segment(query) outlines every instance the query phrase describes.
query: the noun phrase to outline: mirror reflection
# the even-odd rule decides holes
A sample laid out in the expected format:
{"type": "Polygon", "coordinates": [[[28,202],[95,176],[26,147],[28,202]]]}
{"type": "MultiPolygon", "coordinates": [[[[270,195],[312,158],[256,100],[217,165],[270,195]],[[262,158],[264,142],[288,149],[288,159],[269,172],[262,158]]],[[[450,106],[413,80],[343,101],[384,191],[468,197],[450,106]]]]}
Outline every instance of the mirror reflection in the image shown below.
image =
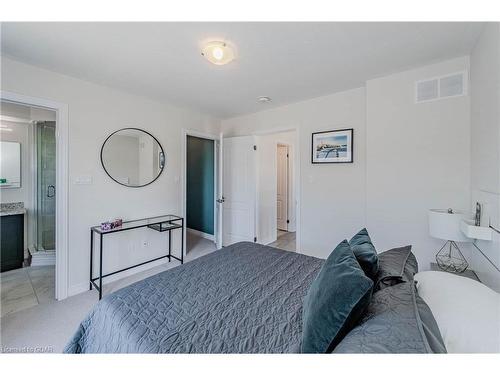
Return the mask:
{"type": "Polygon", "coordinates": [[[17,142],[1,141],[0,144],[0,187],[5,188],[17,188],[21,187],[21,144],[17,142]]]}
{"type": "Polygon", "coordinates": [[[147,132],[143,130],[134,128],[125,128],[112,133],[106,140],[103,145],[101,151],[101,160],[103,167],[108,175],[115,181],[125,186],[134,187],[139,187],[147,185],[157,179],[163,170],[165,163],[165,156],[162,148],[157,139],[147,132]]]}

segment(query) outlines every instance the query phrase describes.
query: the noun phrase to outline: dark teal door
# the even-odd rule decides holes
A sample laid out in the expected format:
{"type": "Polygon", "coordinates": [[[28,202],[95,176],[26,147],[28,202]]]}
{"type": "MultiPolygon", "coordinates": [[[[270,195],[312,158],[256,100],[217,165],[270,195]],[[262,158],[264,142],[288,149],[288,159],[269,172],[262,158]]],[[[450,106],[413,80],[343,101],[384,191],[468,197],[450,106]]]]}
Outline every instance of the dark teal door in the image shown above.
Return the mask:
{"type": "Polygon", "coordinates": [[[214,233],[214,187],[214,179],[215,175],[214,166],[215,157],[214,152],[214,141],[207,139],[191,136],[187,136],[187,168],[186,189],[187,227],[202,232],[213,235],[214,233]]]}

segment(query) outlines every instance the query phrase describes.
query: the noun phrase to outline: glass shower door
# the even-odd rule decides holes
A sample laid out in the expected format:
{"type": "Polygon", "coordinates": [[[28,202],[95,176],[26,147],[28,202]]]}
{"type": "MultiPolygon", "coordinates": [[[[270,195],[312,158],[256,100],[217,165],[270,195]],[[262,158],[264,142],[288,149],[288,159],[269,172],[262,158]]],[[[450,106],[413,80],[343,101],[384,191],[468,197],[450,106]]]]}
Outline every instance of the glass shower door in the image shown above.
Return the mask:
{"type": "Polygon", "coordinates": [[[55,211],[56,201],[55,197],[56,193],[56,150],[55,127],[55,122],[50,121],[36,123],[37,164],[37,250],[42,251],[55,250],[55,211]]]}

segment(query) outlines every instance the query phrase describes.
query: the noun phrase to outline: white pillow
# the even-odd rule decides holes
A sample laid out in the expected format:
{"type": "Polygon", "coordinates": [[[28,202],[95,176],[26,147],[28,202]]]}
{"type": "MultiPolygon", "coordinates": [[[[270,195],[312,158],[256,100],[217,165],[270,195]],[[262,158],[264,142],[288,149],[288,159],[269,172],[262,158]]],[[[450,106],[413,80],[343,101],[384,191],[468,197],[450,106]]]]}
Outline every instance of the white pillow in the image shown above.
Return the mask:
{"type": "Polygon", "coordinates": [[[426,271],[415,274],[415,278],[419,295],[429,306],[435,318],[448,352],[453,353],[479,353],[500,352],[500,295],[486,286],[474,280],[445,272],[435,271],[426,271]]]}

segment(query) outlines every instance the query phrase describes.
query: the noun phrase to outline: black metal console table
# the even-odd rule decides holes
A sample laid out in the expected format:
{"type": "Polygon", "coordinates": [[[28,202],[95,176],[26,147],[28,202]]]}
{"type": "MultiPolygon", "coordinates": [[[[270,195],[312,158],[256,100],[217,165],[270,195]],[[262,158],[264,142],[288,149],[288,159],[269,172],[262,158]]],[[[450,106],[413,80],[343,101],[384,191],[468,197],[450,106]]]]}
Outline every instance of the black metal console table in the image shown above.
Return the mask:
{"type": "Polygon", "coordinates": [[[169,262],[173,259],[180,261],[183,265],[184,257],[184,218],[174,215],[166,215],[161,216],[123,222],[121,226],[108,230],[104,230],[99,226],[91,227],[90,232],[90,291],[94,287],[99,293],[99,299],[102,299],[102,279],[109,276],[149,263],[165,258],[169,258],[169,262]],[[136,229],[146,227],[161,232],[168,232],[168,254],[163,256],[159,257],[115,271],[103,275],[103,236],[106,235],[123,231],[136,229]],[[172,248],[171,231],[177,229],[181,229],[181,253],[180,258],[172,255],[172,248]],[[99,245],[99,276],[94,278],[93,268],[94,246],[94,233],[100,236],[99,245]],[[99,280],[99,285],[95,282],[99,280]]]}

